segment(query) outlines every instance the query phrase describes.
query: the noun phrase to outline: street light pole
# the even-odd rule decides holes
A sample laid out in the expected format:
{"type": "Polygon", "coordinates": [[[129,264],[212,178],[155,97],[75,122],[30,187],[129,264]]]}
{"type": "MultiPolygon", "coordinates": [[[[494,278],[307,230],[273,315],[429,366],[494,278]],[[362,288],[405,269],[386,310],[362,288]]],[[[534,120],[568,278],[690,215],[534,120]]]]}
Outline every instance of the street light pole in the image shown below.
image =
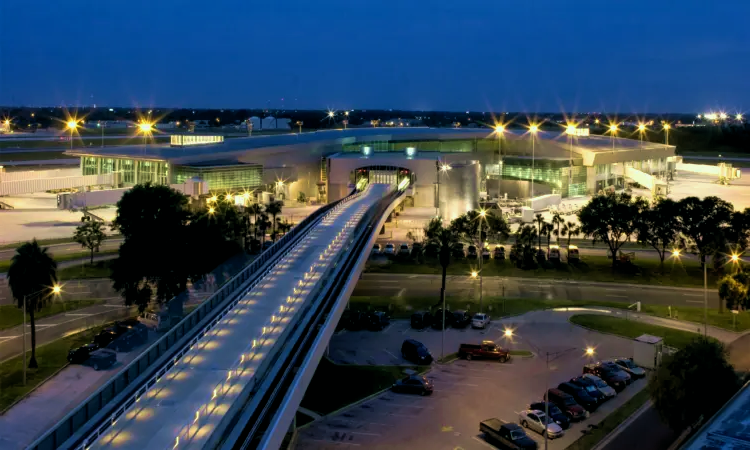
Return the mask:
{"type": "Polygon", "coordinates": [[[26,356],[26,294],[23,297],[23,329],[22,334],[23,338],[23,385],[26,386],[27,371],[26,356]]]}
{"type": "Polygon", "coordinates": [[[707,284],[707,265],[704,257],[703,265],[704,271],[704,337],[708,336],[707,335],[707,303],[708,305],[707,299],[708,295],[707,284]]]}
{"type": "MultiPolygon", "coordinates": [[[[549,421],[548,417],[549,417],[548,407],[549,403],[548,395],[549,387],[549,359],[550,353],[546,351],[546,360],[545,383],[545,420],[549,421]]],[[[549,449],[548,448],[548,440],[547,425],[545,422],[544,442],[544,446],[545,450],[549,449]]]]}
{"type": "Polygon", "coordinates": [[[535,136],[538,130],[538,125],[530,125],[529,129],[532,142],[532,160],[531,183],[531,198],[534,199],[534,181],[535,159],[535,136]]]}

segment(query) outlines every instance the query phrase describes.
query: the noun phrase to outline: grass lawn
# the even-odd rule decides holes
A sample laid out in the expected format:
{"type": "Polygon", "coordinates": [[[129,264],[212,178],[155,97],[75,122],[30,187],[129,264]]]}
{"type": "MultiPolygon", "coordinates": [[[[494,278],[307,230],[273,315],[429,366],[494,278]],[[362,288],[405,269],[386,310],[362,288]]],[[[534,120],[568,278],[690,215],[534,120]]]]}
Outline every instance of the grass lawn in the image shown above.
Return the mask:
{"type": "MultiPolygon", "coordinates": [[[[313,377],[302,401],[301,406],[319,414],[326,415],[391,386],[396,379],[402,378],[407,375],[402,371],[411,367],[403,366],[374,366],[340,365],[335,364],[326,358],[322,358],[313,377]],[[344,382],[346,388],[342,390],[342,380],[349,380],[344,382]]],[[[416,370],[418,366],[413,366],[411,370],[416,370]]]]}
{"type": "MultiPolygon", "coordinates": [[[[610,260],[604,256],[588,256],[583,254],[579,263],[570,265],[566,263],[556,264],[547,263],[546,267],[532,270],[522,270],[507,262],[488,261],[483,267],[484,276],[495,276],[558,279],[601,282],[612,282],[687,287],[703,287],[703,273],[698,262],[690,260],[666,260],[664,274],[660,273],[658,259],[637,259],[634,264],[620,267],[613,272],[610,260]]],[[[443,269],[436,263],[393,262],[386,265],[369,265],[366,271],[376,273],[392,273],[441,274],[443,269]]],[[[448,267],[448,275],[467,275],[478,268],[477,261],[461,260],[452,262],[448,267]]],[[[708,272],[708,286],[715,289],[717,278],[716,273],[708,272]]]]}
{"type": "Polygon", "coordinates": [[[59,280],[64,282],[64,281],[72,279],[109,278],[114,260],[97,261],[92,265],[87,263],[85,264],[68,267],[58,270],[57,275],[59,280]]]}
{"type": "Polygon", "coordinates": [[[90,342],[97,333],[111,324],[106,324],[52,342],[36,349],[36,355],[39,368],[27,370],[27,385],[23,386],[23,374],[22,356],[12,358],[0,364],[0,412],[35,388],[58,370],[67,365],[67,354],[70,349],[90,342]]]}
{"type": "MultiPolygon", "coordinates": [[[[90,251],[80,251],[82,252],[69,253],[62,255],[58,256],[52,255],[55,261],[62,262],[81,259],[90,258],[90,251]]],[[[7,272],[11,262],[11,259],[5,260],[0,260],[0,273],[7,272]]],[[[100,256],[106,255],[117,254],[119,249],[107,249],[102,251],[95,253],[95,257],[100,256]]]]}
{"type": "MultiPolygon", "coordinates": [[[[708,324],[717,327],[733,331],[741,332],[750,329],[750,312],[746,311],[742,311],[738,314],[734,314],[724,309],[721,313],[716,309],[708,309],[708,324]]],[[[702,325],[704,321],[704,309],[701,307],[681,307],[671,309],[672,318],[693,322],[702,325]]],[[[670,311],[668,307],[663,305],[642,305],[641,312],[660,317],[670,317],[670,311]]]]}
{"type": "Polygon", "coordinates": [[[590,434],[584,435],[566,448],[566,450],[588,450],[594,447],[612,431],[647,402],[649,398],[648,389],[644,388],[616,410],[609,414],[605,419],[601,421],[596,429],[591,429],[590,434]]]}
{"type": "MultiPolygon", "coordinates": [[[[39,319],[61,313],[75,310],[95,305],[104,303],[104,300],[72,300],[61,302],[59,301],[50,303],[43,308],[35,313],[35,319],[39,319]]],[[[0,307],[0,330],[20,325],[23,323],[23,313],[22,309],[18,308],[14,305],[4,305],[0,307]]]]}
{"type": "Polygon", "coordinates": [[[575,324],[598,331],[614,334],[627,338],[635,338],[643,334],[647,334],[662,337],[664,340],[665,345],[679,349],[683,348],[701,335],[697,333],[680,330],[623,319],[615,317],[593,314],[582,314],[571,316],[570,321],[575,324]]]}

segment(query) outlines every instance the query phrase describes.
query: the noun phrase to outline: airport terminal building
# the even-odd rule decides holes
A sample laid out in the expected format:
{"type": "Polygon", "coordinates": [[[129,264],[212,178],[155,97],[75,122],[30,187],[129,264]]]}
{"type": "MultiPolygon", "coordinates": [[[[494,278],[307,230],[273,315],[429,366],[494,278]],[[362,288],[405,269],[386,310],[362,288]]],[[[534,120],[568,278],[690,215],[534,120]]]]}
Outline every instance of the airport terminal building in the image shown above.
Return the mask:
{"type": "Polygon", "coordinates": [[[174,135],[169,145],[142,145],[89,149],[76,149],[66,152],[80,157],[82,175],[116,174],[119,188],[146,182],[175,185],[197,178],[205,182],[209,192],[255,193],[268,192],[276,197],[295,200],[300,192],[321,202],[329,202],[344,197],[362,178],[375,182],[394,182],[407,175],[411,182],[410,192],[414,206],[440,206],[442,210],[465,210],[475,206],[481,194],[489,198],[528,198],[533,190],[535,196],[557,192],[563,197],[592,194],[611,186],[624,187],[627,166],[649,174],[661,173],[667,170],[669,157],[674,156],[674,146],[642,142],[632,139],[591,136],[570,136],[561,133],[539,132],[533,137],[522,130],[508,130],[501,134],[490,129],[406,128],[362,128],[227,139],[217,136],[174,135]]]}

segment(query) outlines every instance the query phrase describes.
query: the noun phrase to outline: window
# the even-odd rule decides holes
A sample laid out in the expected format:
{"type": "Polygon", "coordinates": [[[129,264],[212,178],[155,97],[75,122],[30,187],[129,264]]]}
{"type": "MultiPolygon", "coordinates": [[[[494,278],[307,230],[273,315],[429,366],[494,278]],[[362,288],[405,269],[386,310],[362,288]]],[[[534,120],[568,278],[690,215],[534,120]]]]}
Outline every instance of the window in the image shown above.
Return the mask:
{"type": "Polygon", "coordinates": [[[533,413],[529,413],[528,416],[528,418],[534,421],[538,421],[539,420],[535,414],[533,413]]]}

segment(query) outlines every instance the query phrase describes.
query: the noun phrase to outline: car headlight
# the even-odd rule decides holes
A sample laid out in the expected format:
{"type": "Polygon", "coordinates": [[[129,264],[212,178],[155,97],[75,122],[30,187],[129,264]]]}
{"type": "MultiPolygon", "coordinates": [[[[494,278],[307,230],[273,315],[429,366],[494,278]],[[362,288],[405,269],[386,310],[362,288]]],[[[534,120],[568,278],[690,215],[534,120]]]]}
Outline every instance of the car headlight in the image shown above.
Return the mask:
{"type": "Polygon", "coordinates": [[[561,425],[561,422],[559,421],[554,421],[559,425],[561,425]]]}

